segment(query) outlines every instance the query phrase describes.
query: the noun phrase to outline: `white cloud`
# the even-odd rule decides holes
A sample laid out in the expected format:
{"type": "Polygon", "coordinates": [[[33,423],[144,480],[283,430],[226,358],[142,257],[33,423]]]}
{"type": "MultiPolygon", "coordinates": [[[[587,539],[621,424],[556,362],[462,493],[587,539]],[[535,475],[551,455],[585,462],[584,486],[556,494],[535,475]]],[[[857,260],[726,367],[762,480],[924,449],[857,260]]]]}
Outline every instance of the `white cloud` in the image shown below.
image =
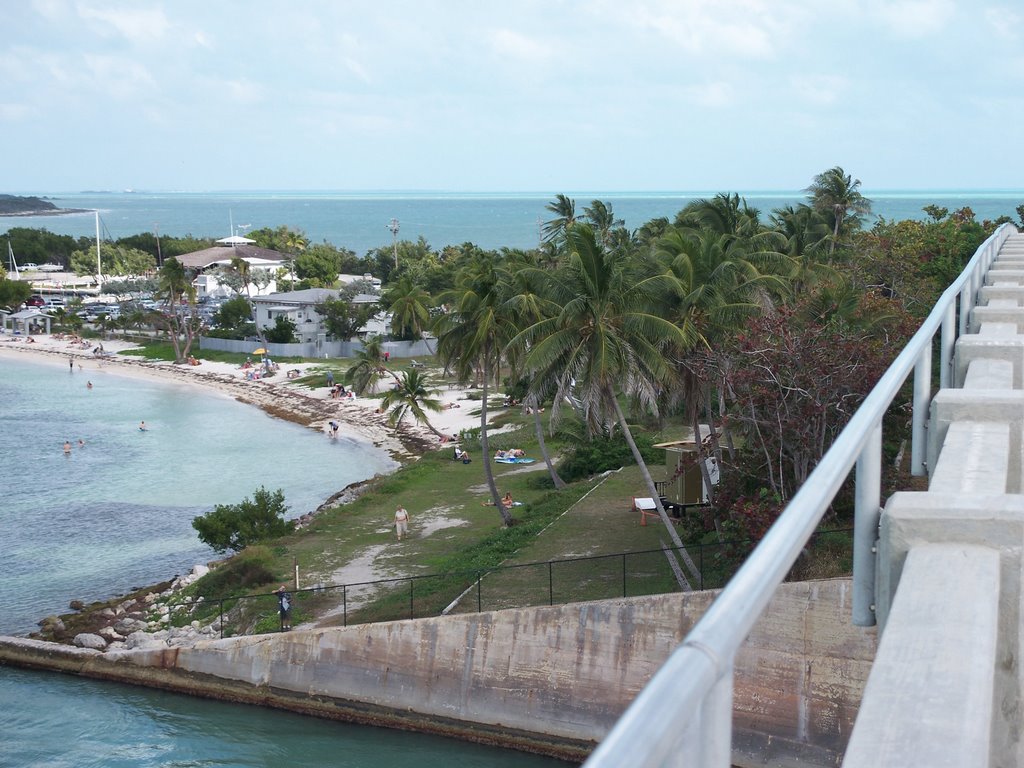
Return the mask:
{"type": "Polygon", "coordinates": [[[849,83],[845,77],[819,75],[806,76],[802,75],[791,79],[791,85],[795,94],[805,102],[816,106],[826,106],[836,103],[839,99],[843,92],[847,90],[849,83]]]}
{"type": "Polygon", "coordinates": [[[690,54],[730,55],[756,59],[774,57],[778,51],[783,49],[794,12],[790,3],[759,0],[727,0],[711,3],[700,0],[642,0],[638,2],[605,4],[601,12],[617,17],[619,22],[647,33],[652,32],[668,40],[690,54]]]}
{"type": "Polygon", "coordinates": [[[533,63],[543,62],[551,56],[551,51],[548,46],[534,38],[528,37],[508,29],[500,29],[492,34],[491,41],[495,52],[501,55],[533,63]]]}
{"type": "Polygon", "coordinates": [[[68,11],[69,4],[64,0],[33,0],[31,5],[34,11],[48,20],[53,21],[61,21],[65,19],[70,15],[68,11]]]}
{"type": "Polygon", "coordinates": [[[363,66],[357,61],[349,57],[345,57],[344,60],[345,68],[363,82],[369,84],[371,83],[371,79],[363,66]]]}
{"type": "Polygon", "coordinates": [[[265,91],[262,85],[247,79],[237,79],[235,80],[221,81],[217,87],[218,92],[226,92],[229,100],[236,104],[251,105],[264,101],[265,91]]]}
{"type": "Polygon", "coordinates": [[[147,69],[140,64],[124,57],[87,54],[83,57],[93,85],[97,89],[119,99],[128,99],[151,90],[155,85],[154,80],[147,69]]]}
{"type": "Polygon", "coordinates": [[[213,43],[209,37],[201,30],[194,33],[193,38],[195,45],[210,50],[214,49],[213,43]]]}
{"type": "Polygon", "coordinates": [[[103,8],[83,4],[78,5],[78,14],[82,19],[99,22],[100,29],[113,31],[134,43],[142,43],[162,38],[172,26],[161,8],[153,8],[149,9],[143,8],[125,7],[117,9],[107,7],[103,8]]]}
{"type": "Polygon", "coordinates": [[[685,89],[691,100],[702,106],[709,107],[722,107],[729,106],[735,102],[734,89],[730,83],[719,81],[692,86],[685,89]]]}
{"type": "Polygon", "coordinates": [[[0,122],[12,122],[24,120],[36,114],[36,110],[26,104],[8,103],[0,103],[0,122]]]}
{"type": "Polygon", "coordinates": [[[944,29],[954,16],[956,8],[952,0],[880,0],[871,7],[870,15],[880,20],[893,36],[906,39],[917,39],[930,36],[944,29]]]}
{"type": "Polygon", "coordinates": [[[1019,38],[1018,30],[1022,23],[1022,16],[1012,8],[1005,6],[996,6],[985,9],[983,17],[993,33],[1006,40],[1015,41],[1019,38]]]}

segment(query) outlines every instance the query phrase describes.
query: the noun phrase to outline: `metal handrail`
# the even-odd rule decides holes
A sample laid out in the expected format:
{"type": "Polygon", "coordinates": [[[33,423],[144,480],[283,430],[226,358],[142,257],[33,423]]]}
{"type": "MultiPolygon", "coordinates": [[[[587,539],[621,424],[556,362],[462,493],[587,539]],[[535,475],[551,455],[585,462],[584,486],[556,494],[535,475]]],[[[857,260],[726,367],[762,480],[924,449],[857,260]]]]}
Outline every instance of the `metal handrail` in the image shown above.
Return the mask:
{"type": "Polygon", "coordinates": [[[967,319],[986,271],[1015,227],[1004,223],[980,246],[958,278],[946,289],[922,325],[887,370],[772,527],[692,630],[633,702],[585,764],[589,768],[672,765],[728,768],[731,764],[733,665],[738,649],[756,623],[856,463],[854,562],[854,624],[873,625],[874,559],[872,551],[877,535],[881,494],[882,418],[913,370],[914,388],[911,472],[917,476],[925,473],[925,428],[931,394],[931,363],[935,333],[941,329],[940,358],[942,384],[950,382],[957,303],[959,299],[959,334],[966,333],[967,319]]]}

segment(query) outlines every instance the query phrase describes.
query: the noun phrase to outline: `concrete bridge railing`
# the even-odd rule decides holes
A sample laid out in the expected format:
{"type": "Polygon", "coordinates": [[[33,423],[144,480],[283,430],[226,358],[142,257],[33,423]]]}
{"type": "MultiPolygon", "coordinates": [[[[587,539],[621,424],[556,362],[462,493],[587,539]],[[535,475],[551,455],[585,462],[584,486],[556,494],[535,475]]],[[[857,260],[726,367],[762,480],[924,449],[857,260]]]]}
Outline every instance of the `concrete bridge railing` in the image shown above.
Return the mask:
{"type": "MultiPolygon", "coordinates": [[[[1021,481],[1021,408],[997,408],[998,418],[984,417],[950,428],[955,415],[970,412],[971,393],[936,406],[932,430],[926,428],[932,399],[932,362],[938,337],[939,381],[942,391],[970,379],[996,400],[1015,397],[1024,373],[1024,307],[1014,313],[1012,284],[1024,285],[1024,240],[1011,225],[1004,225],[983,244],[867,398],[756,550],[629,708],[587,762],[588,768],[610,768],[623,765],[729,767],[732,750],[733,670],[737,649],[764,609],[851,470],[856,469],[853,621],[866,627],[876,622],[876,548],[881,545],[878,606],[890,621],[891,639],[884,633],[847,754],[846,766],[888,767],[989,765],[989,753],[1007,754],[1016,735],[994,725],[997,704],[1004,708],[1003,721],[1019,716],[1019,697],[1000,695],[1016,676],[1006,671],[1020,655],[1004,657],[1012,644],[1004,636],[1018,615],[1021,536],[1008,507],[1000,519],[1007,546],[1015,555],[992,549],[994,531],[976,532],[985,515],[977,501],[986,492],[1005,501],[1021,481]],[[930,499],[887,504],[887,516],[904,503],[936,536],[909,537],[906,547],[886,544],[887,524],[881,518],[882,417],[913,372],[912,473],[924,476],[930,455],[943,472],[933,472],[934,491],[916,495],[930,499]],[[957,508],[960,501],[975,514],[965,527],[978,535],[943,537],[926,512],[957,508]],[[999,304],[974,310],[996,256],[1001,255],[999,279],[987,281],[999,304]],[[1017,585],[1007,590],[1007,576],[1017,564],[1017,585]]],[[[893,534],[900,528],[896,514],[891,525],[893,534]]]]}

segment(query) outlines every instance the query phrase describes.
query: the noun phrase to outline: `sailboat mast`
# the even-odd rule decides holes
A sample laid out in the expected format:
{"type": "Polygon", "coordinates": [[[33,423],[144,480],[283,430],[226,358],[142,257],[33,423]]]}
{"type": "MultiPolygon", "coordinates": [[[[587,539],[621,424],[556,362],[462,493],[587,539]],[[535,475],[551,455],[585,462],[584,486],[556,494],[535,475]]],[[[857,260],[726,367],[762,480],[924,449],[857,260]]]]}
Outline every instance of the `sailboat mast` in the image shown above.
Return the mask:
{"type": "Polygon", "coordinates": [[[100,288],[102,284],[102,275],[100,245],[100,227],[98,210],[95,213],[96,241],[97,255],[97,287],[100,288]]]}
{"type": "Polygon", "coordinates": [[[8,244],[9,262],[10,262],[11,270],[16,278],[19,278],[20,276],[16,260],[14,254],[12,246],[9,237],[7,243],[8,244]]]}

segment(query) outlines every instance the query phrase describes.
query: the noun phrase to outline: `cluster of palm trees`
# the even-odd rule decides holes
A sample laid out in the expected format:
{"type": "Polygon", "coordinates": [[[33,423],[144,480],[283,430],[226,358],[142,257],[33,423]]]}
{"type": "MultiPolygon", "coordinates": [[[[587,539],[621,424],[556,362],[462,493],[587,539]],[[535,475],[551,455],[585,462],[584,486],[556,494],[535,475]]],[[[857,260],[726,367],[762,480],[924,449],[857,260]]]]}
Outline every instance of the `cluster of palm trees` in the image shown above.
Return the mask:
{"type": "MultiPolygon", "coordinates": [[[[490,454],[487,435],[488,392],[506,376],[527,381],[527,403],[551,403],[550,416],[553,427],[567,409],[579,415],[591,434],[619,429],[629,445],[667,529],[691,576],[698,576],[662,506],[653,481],[633,437],[628,414],[684,413],[694,429],[715,388],[694,361],[738,332],[750,317],[820,290],[837,290],[850,237],[869,205],[859,192],[859,183],[838,167],[814,177],[807,204],[775,210],[767,222],[738,195],[722,194],[690,204],[671,222],[652,222],[635,232],[628,231],[606,203],[595,201],[577,218],[574,201],[561,194],[547,207],[555,216],[543,226],[544,242],[536,251],[478,252],[456,274],[454,287],[433,299],[411,284],[394,286],[395,322],[412,323],[436,336],[439,361],[462,378],[479,382],[482,388],[480,436],[484,459],[490,454]]],[[[492,499],[507,525],[512,524],[511,512],[501,504],[489,460],[482,462],[492,499]]],[[[376,364],[371,359],[354,366],[353,382],[366,377],[376,364]]],[[[391,401],[410,403],[408,379],[395,375],[406,396],[391,401]]],[[[430,383],[418,375],[415,383],[427,396],[430,383]]],[[[725,409],[722,388],[717,389],[720,410],[725,409]]],[[[554,481],[561,483],[544,450],[554,481]]],[[[420,403],[431,410],[430,397],[420,403]]]]}

